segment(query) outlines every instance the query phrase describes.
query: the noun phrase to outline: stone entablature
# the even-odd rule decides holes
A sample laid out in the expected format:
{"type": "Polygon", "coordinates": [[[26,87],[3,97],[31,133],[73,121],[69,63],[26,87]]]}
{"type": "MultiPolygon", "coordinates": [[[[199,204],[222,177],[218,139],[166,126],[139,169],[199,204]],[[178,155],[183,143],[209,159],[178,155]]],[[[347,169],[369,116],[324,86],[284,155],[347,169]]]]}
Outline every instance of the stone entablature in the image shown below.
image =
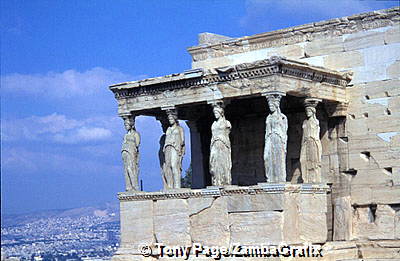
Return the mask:
{"type": "Polygon", "coordinates": [[[214,197],[234,195],[248,195],[281,193],[285,192],[313,194],[325,194],[330,191],[329,185],[321,184],[281,184],[259,183],[258,185],[250,186],[233,186],[235,185],[220,187],[210,186],[204,189],[182,189],[162,191],[152,192],[130,191],[118,193],[118,199],[121,201],[130,201],[153,200],[182,199],[193,198],[214,197]]]}
{"type": "Polygon", "coordinates": [[[263,33],[250,36],[246,36],[234,39],[221,40],[220,42],[208,44],[204,44],[188,48],[189,53],[192,55],[193,61],[200,61],[212,58],[240,53],[272,47],[276,47],[311,41],[317,38],[324,38],[332,36],[338,36],[346,34],[351,34],[365,30],[369,30],[386,26],[392,26],[399,23],[400,18],[399,7],[365,13],[339,18],[318,22],[297,26],[287,28],[270,32],[263,33]]]}
{"type": "Polygon", "coordinates": [[[210,70],[196,69],[186,71],[182,73],[147,79],[138,81],[121,83],[109,86],[119,103],[119,114],[124,115],[159,108],[210,101],[215,99],[244,97],[249,96],[256,96],[268,91],[281,91],[293,96],[304,97],[316,97],[327,101],[343,103],[347,102],[346,91],[346,86],[350,79],[350,73],[341,73],[334,71],[281,57],[270,57],[272,58],[249,63],[217,68],[210,70]]]}

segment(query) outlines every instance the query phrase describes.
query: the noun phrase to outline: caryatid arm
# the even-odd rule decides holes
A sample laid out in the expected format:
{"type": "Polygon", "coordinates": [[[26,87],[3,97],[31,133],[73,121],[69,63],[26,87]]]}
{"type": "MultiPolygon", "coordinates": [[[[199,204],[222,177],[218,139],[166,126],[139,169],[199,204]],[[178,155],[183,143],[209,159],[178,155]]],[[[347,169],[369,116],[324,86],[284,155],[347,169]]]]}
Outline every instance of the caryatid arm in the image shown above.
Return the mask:
{"type": "Polygon", "coordinates": [[[283,139],[285,151],[287,150],[287,143],[288,137],[287,133],[288,129],[288,123],[287,118],[286,116],[282,114],[283,123],[282,121],[283,127],[283,131],[282,136],[283,134],[283,139]]]}
{"type": "Polygon", "coordinates": [[[185,153],[185,141],[184,132],[182,127],[180,127],[179,130],[181,141],[180,155],[184,155],[185,153]]]}

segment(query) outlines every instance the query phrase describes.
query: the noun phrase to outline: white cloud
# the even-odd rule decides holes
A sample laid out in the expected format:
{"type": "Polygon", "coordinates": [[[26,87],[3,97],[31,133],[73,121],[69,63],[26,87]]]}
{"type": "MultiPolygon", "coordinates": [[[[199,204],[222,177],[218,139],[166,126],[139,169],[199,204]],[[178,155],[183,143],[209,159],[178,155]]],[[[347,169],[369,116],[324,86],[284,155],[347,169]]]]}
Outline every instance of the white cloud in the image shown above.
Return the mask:
{"type": "Polygon", "coordinates": [[[23,119],[21,123],[26,123],[25,120],[30,120],[32,124],[33,124],[37,125],[31,127],[36,127],[39,134],[46,133],[57,133],[61,131],[72,129],[78,127],[82,125],[82,122],[79,121],[74,119],[69,119],[64,115],[60,115],[56,113],[53,113],[53,114],[41,117],[35,116],[33,116],[27,119],[23,119]]]}
{"type": "Polygon", "coordinates": [[[111,131],[107,129],[103,128],[92,128],[82,127],[84,128],[80,128],[77,132],[77,136],[81,139],[86,140],[94,140],[107,138],[111,136],[111,131]]]}
{"type": "Polygon", "coordinates": [[[240,19],[240,25],[247,28],[255,27],[264,28],[264,31],[271,30],[271,24],[275,23],[277,18],[280,23],[285,22],[289,23],[293,20],[300,18],[308,21],[304,23],[313,22],[318,22],[318,18],[322,20],[346,16],[369,11],[386,8],[389,1],[368,1],[346,0],[337,0],[333,1],[323,0],[281,0],[277,1],[273,0],[246,0],[246,15],[240,19]]]}
{"type": "Polygon", "coordinates": [[[7,168],[5,167],[19,168],[23,168],[30,171],[35,172],[38,168],[37,164],[35,164],[35,160],[32,159],[33,153],[27,151],[23,148],[13,149],[8,149],[2,148],[2,155],[1,159],[2,169],[7,168]]]}
{"type": "Polygon", "coordinates": [[[119,82],[130,81],[142,78],[145,76],[132,76],[121,72],[117,70],[111,70],[98,67],[82,72],[79,72],[75,70],[68,70],[60,73],[56,72],[49,72],[45,74],[18,74],[20,73],[9,74],[1,77],[1,83],[3,91],[14,93],[19,93],[37,95],[44,95],[41,97],[60,98],[65,98],[79,96],[87,96],[92,95],[97,92],[106,90],[108,86],[119,82]]]}
{"type": "Polygon", "coordinates": [[[65,133],[57,133],[57,134],[53,136],[53,140],[60,143],[74,143],[92,141],[96,141],[105,140],[109,139],[112,135],[112,132],[108,129],[96,127],[81,127],[73,132],[65,133]]]}
{"type": "Polygon", "coordinates": [[[64,143],[73,143],[99,141],[105,141],[111,139],[113,132],[118,132],[118,128],[122,125],[117,117],[104,117],[88,118],[80,120],[68,118],[64,115],[55,113],[45,116],[34,116],[13,120],[2,120],[2,136],[4,141],[42,140],[46,140],[51,142],[64,143]]]}

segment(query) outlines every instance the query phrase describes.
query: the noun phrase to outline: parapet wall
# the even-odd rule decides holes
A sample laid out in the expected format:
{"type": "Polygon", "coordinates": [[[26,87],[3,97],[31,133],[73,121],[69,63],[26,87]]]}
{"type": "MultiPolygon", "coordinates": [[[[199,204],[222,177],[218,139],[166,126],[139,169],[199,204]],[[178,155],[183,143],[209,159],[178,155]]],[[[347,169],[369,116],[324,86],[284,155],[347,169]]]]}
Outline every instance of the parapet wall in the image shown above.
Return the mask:
{"type": "Polygon", "coordinates": [[[382,31],[381,28],[390,27],[395,27],[384,36],[386,44],[393,42],[398,42],[396,39],[396,27],[399,23],[399,7],[394,8],[366,13],[365,13],[302,25],[287,28],[270,32],[237,38],[233,38],[217,35],[219,37],[211,37],[209,33],[200,34],[199,39],[202,41],[200,45],[187,48],[193,59],[192,68],[212,68],[264,59],[259,57],[269,57],[275,55],[279,55],[296,59],[300,59],[332,53],[358,49],[362,49],[369,46],[380,45],[380,42],[375,39],[376,34],[359,35],[356,34],[367,31],[376,32],[382,31]],[[348,39],[342,39],[355,34],[357,35],[348,39]],[[203,37],[204,34],[209,37],[203,37]]]}
{"type": "Polygon", "coordinates": [[[293,245],[306,243],[322,244],[327,241],[327,226],[326,222],[328,186],[315,184],[267,184],[261,183],[255,186],[243,187],[236,186],[220,187],[212,187],[194,190],[184,189],[162,192],[125,192],[119,194],[121,205],[121,246],[113,260],[132,260],[142,257],[138,249],[142,245],[147,245],[156,250],[155,243],[161,243],[168,246],[186,246],[198,243],[204,246],[221,246],[228,247],[232,244],[249,245],[277,245],[284,243],[293,245]]]}

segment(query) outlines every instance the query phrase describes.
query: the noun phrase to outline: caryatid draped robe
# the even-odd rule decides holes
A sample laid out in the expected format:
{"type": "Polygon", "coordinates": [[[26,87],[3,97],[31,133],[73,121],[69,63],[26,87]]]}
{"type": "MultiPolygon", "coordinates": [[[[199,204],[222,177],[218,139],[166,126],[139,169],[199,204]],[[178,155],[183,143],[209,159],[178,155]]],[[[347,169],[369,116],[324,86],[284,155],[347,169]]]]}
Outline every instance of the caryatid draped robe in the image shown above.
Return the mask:
{"type": "Polygon", "coordinates": [[[267,116],[266,123],[265,140],[264,155],[265,173],[266,171],[267,182],[271,182],[275,183],[282,182],[286,182],[286,158],[287,138],[287,134],[288,124],[286,116],[278,111],[267,116]]]}
{"type": "Polygon", "coordinates": [[[121,152],[124,165],[124,171],[126,187],[126,191],[133,190],[139,190],[138,175],[139,170],[138,166],[139,160],[139,153],[138,149],[140,144],[140,137],[139,133],[132,129],[125,134],[123,141],[122,148],[121,152]]]}
{"type": "Polygon", "coordinates": [[[211,128],[212,132],[212,136],[210,148],[210,171],[212,179],[212,184],[215,186],[227,185],[231,185],[231,170],[232,166],[231,157],[231,145],[230,141],[229,136],[231,129],[231,123],[222,117],[214,122],[211,128]]]}
{"type": "Polygon", "coordinates": [[[320,139],[320,129],[319,122],[316,118],[312,117],[305,120],[302,125],[303,131],[302,144],[301,148],[300,157],[301,170],[304,183],[321,183],[321,165],[322,149],[322,145],[320,139]]]}
{"type": "Polygon", "coordinates": [[[185,152],[184,133],[182,127],[178,125],[168,127],[166,132],[164,148],[163,147],[164,157],[163,175],[164,188],[181,188],[181,180],[182,162],[183,156],[185,152]]]}

